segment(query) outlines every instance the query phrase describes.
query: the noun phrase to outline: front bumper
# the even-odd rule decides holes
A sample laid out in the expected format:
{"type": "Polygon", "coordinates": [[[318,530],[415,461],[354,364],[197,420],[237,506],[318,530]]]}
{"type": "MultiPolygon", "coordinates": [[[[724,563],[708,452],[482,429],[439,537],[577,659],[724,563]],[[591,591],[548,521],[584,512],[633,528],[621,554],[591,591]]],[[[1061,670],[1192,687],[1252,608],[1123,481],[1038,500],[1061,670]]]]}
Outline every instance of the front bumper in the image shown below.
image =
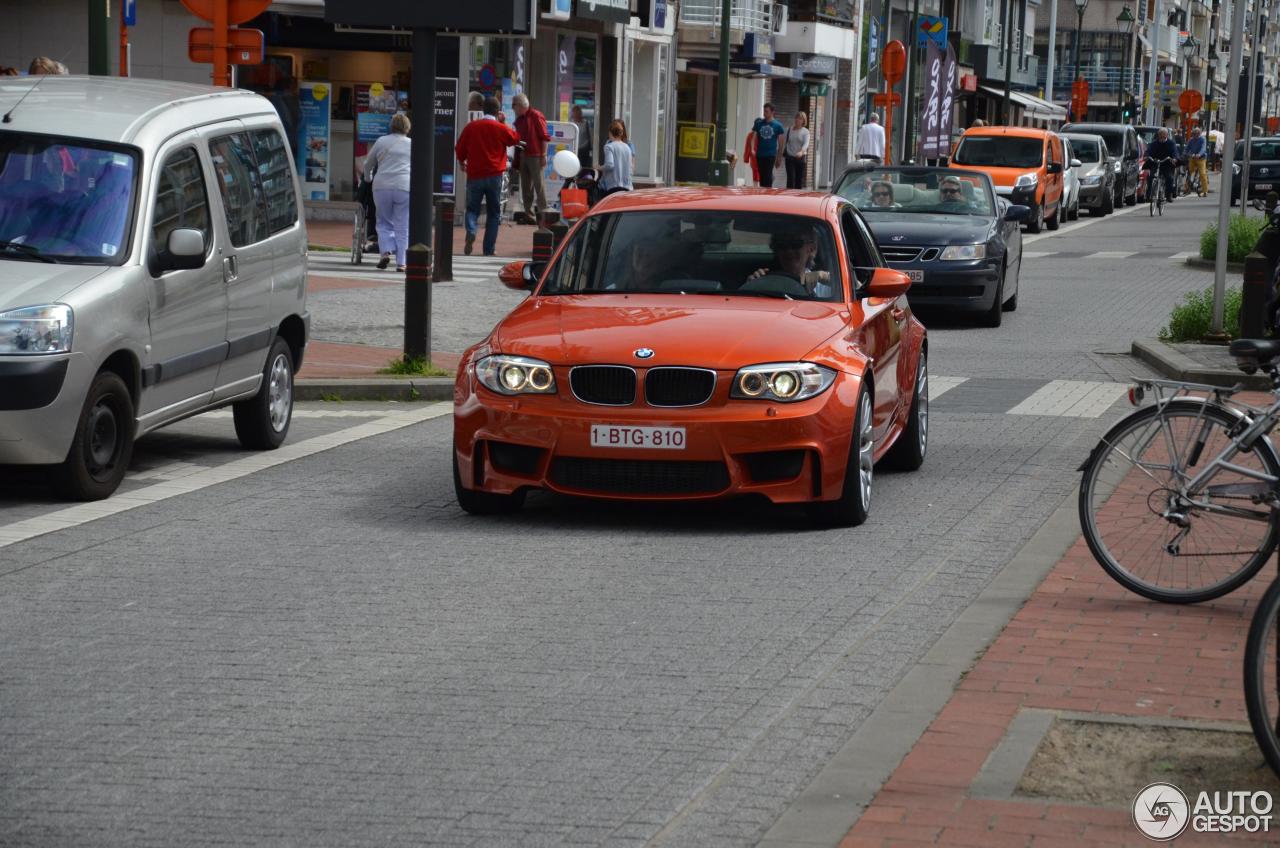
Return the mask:
{"type": "Polygon", "coordinates": [[[1013,188],[1005,186],[997,186],[996,193],[1012,204],[1028,206],[1031,210],[1029,220],[1035,221],[1039,216],[1041,205],[1037,199],[1038,187],[1025,187],[1013,188]]]}
{"type": "Polygon", "coordinates": [[[93,373],[83,353],[35,357],[0,356],[0,464],[54,464],[65,459],[74,434],[93,373]]]}
{"type": "Polygon", "coordinates": [[[1101,208],[1105,207],[1107,196],[1113,193],[1112,187],[1107,184],[1101,183],[1096,185],[1081,185],[1080,190],[1080,205],[1089,208],[1101,208]]]}
{"type": "Polygon", "coordinates": [[[938,259],[905,263],[886,263],[895,270],[922,275],[922,280],[913,282],[907,294],[911,306],[920,308],[937,307],[981,311],[989,309],[996,296],[1000,277],[1000,259],[987,259],[964,261],[943,261],[938,259]]]}
{"type": "Polygon", "coordinates": [[[499,396],[478,385],[469,366],[460,375],[455,387],[454,443],[460,478],[466,488],[504,495],[532,487],[587,497],[634,500],[688,500],[758,493],[776,504],[836,499],[842,491],[861,379],[857,376],[839,372],[833,385],[817,397],[791,404],[727,399],[733,372],[718,372],[715,393],[706,405],[686,408],[649,407],[641,401],[626,407],[586,404],[574,398],[569,389],[568,368],[556,366],[557,395],[499,396]],[[685,428],[684,449],[594,447],[590,438],[592,424],[685,428]]]}

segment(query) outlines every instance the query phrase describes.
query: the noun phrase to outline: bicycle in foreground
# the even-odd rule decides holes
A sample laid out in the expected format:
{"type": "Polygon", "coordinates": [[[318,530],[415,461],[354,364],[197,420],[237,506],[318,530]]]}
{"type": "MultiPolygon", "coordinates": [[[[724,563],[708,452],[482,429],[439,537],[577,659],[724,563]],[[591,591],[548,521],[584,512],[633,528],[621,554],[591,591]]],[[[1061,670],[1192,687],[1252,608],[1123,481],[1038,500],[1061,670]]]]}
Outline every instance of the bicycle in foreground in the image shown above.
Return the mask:
{"type": "MultiPolygon", "coordinates": [[[[1150,179],[1154,184],[1150,191],[1150,215],[1154,217],[1157,213],[1162,216],[1166,197],[1165,177],[1163,172],[1165,167],[1176,167],[1176,160],[1168,157],[1147,160],[1148,168],[1151,175],[1150,179]]],[[[1176,186],[1176,176],[1174,181],[1176,186]]]]}

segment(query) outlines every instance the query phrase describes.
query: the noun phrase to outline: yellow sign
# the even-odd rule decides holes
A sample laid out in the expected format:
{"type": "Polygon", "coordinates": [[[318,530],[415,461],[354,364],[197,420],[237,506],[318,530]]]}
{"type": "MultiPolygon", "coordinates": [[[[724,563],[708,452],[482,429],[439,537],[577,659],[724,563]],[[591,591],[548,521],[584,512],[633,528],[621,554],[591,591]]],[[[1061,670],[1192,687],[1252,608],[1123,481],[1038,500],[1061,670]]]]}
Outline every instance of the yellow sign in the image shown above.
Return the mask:
{"type": "Polygon", "coordinates": [[[1218,102],[1215,100],[1211,100],[1206,102],[1204,109],[1207,111],[1218,111],[1218,102]]]}
{"type": "Polygon", "coordinates": [[[312,96],[317,101],[322,101],[327,98],[329,91],[328,85],[323,84],[315,84],[312,88],[312,96]]]}
{"type": "Polygon", "coordinates": [[[679,156],[689,158],[710,158],[710,147],[711,133],[709,128],[704,127],[682,126],[679,131],[679,140],[678,144],[679,156]]]}
{"type": "Polygon", "coordinates": [[[385,91],[383,83],[376,82],[370,85],[369,92],[372,97],[381,97],[385,91]]]}

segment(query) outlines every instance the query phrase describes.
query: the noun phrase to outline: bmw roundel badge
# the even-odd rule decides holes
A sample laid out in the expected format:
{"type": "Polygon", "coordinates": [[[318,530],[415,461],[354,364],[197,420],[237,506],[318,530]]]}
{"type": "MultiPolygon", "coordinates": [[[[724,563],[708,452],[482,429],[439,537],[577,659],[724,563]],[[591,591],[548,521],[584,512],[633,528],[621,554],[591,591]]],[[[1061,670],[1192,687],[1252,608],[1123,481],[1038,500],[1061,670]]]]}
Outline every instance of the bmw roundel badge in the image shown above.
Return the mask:
{"type": "Polygon", "coordinates": [[[648,359],[653,357],[655,352],[649,348],[639,348],[634,351],[634,356],[639,359],[648,359]]]}

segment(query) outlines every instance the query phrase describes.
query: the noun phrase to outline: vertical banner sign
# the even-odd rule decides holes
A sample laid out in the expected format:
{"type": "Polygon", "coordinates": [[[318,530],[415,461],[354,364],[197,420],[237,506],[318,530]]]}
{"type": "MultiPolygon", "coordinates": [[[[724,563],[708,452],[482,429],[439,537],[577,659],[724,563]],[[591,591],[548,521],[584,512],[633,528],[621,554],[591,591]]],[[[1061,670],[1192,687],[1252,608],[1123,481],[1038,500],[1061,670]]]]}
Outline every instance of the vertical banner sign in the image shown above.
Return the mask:
{"type": "Polygon", "coordinates": [[[297,169],[301,180],[304,197],[311,200],[328,200],[329,194],[330,96],[331,88],[328,82],[302,81],[299,87],[300,112],[297,151],[297,169]]]}
{"type": "Polygon", "coordinates": [[[557,100],[558,104],[557,115],[559,121],[568,122],[573,98],[574,74],[576,55],[576,40],[575,36],[561,35],[559,41],[557,76],[557,100]]]}
{"type": "Polygon", "coordinates": [[[435,182],[434,193],[451,196],[455,194],[455,160],[454,147],[458,126],[458,79],[437,77],[435,82],[434,101],[435,116],[434,165],[435,182]]]}
{"type": "Polygon", "coordinates": [[[873,17],[869,21],[867,69],[868,73],[875,68],[878,62],[879,34],[879,20],[873,17]]]}
{"type": "Polygon", "coordinates": [[[942,104],[942,73],[943,55],[934,41],[928,40],[925,65],[926,69],[924,99],[921,114],[922,131],[920,141],[920,158],[925,159],[937,158],[940,154],[938,149],[940,120],[940,115],[942,104]]]}
{"type": "Polygon", "coordinates": [[[940,125],[940,131],[938,156],[950,156],[952,139],[952,129],[954,121],[954,98],[958,83],[958,64],[953,46],[948,42],[942,76],[942,102],[939,121],[940,125]]]}

